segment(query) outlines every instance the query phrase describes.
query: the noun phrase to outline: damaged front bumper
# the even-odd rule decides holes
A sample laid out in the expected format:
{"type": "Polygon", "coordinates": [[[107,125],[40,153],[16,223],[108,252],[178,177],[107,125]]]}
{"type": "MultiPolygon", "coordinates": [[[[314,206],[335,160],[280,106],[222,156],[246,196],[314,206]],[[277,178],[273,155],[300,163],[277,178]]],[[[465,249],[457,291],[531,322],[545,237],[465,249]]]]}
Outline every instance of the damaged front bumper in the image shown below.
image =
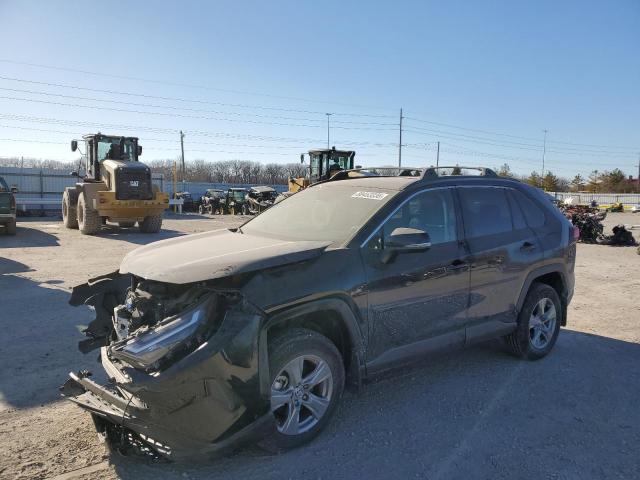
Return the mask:
{"type": "Polygon", "coordinates": [[[91,380],[85,371],[77,374],[70,373],[70,378],[60,389],[63,396],[91,413],[98,434],[112,448],[125,455],[135,454],[155,459],[179,460],[196,455],[220,454],[232,451],[244,444],[252,442],[264,436],[273,426],[273,417],[270,413],[263,415],[245,427],[226,437],[214,442],[205,441],[174,430],[169,429],[154,420],[153,410],[130,399],[126,399],[114,391],[104,387],[91,380]]]}
{"type": "MultiPolygon", "coordinates": [[[[246,442],[254,441],[275,427],[269,406],[268,368],[259,368],[269,363],[266,354],[266,340],[260,337],[263,314],[242,298],[225,312],[216,331],[194,350],[159,369],[146,371],[134,367],[118,355],[116,343],[101,347],[100,359],[109,379],[109,386],[103,386],[93,381],[89,372],[71,373],[69,379],[60,389],[63,396],[91,413],[98,431],[109,444],[122,453],[134,453],[171,459],[177,459],[194,455],[226,452],[246,442]]],[[[109,295],[113,289],[102,286],[98,295],[109,295]]],[[[117,282],[117,275],[109,275],[108,283],[117,282]]],[[[98,312],[102,302],[91,302],[98,312]]]]}

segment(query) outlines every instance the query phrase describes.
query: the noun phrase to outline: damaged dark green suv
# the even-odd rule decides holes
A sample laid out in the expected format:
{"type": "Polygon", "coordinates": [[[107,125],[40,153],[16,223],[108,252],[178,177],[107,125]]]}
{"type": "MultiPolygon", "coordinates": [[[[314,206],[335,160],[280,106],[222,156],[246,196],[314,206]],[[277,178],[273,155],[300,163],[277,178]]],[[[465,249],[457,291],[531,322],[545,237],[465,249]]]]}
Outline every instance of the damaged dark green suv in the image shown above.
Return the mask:
{"type": "Polygon", "coordinates": [[[94,305],[97,317],[88,327],[80,349],[101,348],[101,361],[111,382],[106,386],[96,384],[85,370],[73,375],[61,389],[63,395],[92,413],[98,430],[122,450],[144,452],[174,458],[193,453],[225,451],[251,439],[270,451],[281,451],[311,440],[330,420],[346,385],[357,386],[367,377],[438,350],[458,348],[493,337],[501,337],[516,356],[529,359],[543,358],[553,348],[573,293],[576,231],[540,191],[514,180],[499,178],[489,169],[479,169],[480,175],[439,175],[434,168],[401,172],[400,176],[381,176],[365,171],[346,171],[286,199],[237,229],[214,231],[161,241],[137,249],[126,256],[119,270],[75,288],[70,303],[94,305]]]}

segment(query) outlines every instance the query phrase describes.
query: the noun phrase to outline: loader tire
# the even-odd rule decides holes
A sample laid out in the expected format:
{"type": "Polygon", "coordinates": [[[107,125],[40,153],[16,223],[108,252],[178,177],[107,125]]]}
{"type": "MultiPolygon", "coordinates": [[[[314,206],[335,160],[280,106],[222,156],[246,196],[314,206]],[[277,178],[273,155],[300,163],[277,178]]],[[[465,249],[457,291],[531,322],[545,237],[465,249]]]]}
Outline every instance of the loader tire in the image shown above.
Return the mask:
{"type": "Polygon", "coordinates": [[[162,218],[163,220],[162,213],[158,215],[154,215],[145,217],[143,221],[139,223],[139,228],[142,233],[156,233],[161,230],[162,222],[162,218]]]}
{"type": "Polygon", "coordinates": [[[67,189],[63,192],[62,206],[62,211],[63,223],[66,228],[73,229],[78,229],[77,208],[77,201],[78,199],[75,191],[71,191],[67,189]]]}
{"type": "Polygon", "coordinates": [[[81,233],[85,235],[89,235],[97,233],[100,230],[102,222],[97,210],[92,209],[86,199],[83,191],[78,197],[77,218],[78,227],[81,233]]]}
{"type": "Polygon", "coordinates": [[[17,230],[16,223],[16,219],[14,218],[10,220],[9,221],[9,222],[5,224],[6,232],[9,235],[15,235],[17,230]]]}

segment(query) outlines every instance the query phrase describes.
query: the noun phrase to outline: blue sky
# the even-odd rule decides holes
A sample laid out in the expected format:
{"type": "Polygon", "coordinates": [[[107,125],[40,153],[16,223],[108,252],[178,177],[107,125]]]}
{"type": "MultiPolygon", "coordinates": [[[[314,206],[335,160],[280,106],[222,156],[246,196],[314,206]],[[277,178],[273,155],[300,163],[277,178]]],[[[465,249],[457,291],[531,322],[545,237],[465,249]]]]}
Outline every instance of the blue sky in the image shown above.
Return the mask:
{"type": "Polygon", "coordinates": [[[636,173],[640,146],[640,4],[639,0],[595,1],[299,2],[206,2],[32,1],[0,0],[0,19],[3,36],[0,49],[0,156],[19,155],[71,160],[77,157],[67,146],[71,137],[97,130],[141,137],[145,160],[177,157],[179,150],[178,130],[185,130],[185,159],[246,159],[277,163],[297,161],[301,152],[326,145],[326,112],[332,113],[331,145],[357,150],[357,163],[364,165],[397,164],[399,107],[404,108],[403,164],[420,166],[435,163],[435,142],[441,141],[441,164],[508,165],[519,174],[541,169],[543,129],[548,129],[546,168],[561,176],[619,167],[629,174],[636,173]]]}

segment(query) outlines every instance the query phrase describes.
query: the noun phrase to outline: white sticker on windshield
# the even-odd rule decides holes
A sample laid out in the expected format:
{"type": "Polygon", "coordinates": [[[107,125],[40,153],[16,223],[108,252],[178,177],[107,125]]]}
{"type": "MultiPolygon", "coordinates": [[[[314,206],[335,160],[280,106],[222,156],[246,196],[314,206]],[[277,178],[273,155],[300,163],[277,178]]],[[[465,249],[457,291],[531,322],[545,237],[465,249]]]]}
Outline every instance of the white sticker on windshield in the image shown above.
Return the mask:
{"type": "Polygon", "coordinates": [[[362,198],[376,200],[381,200],[388,196],[388,193],[378,192],[377,192],[358,191],[351,196],[353,198],[362,198]]]}

